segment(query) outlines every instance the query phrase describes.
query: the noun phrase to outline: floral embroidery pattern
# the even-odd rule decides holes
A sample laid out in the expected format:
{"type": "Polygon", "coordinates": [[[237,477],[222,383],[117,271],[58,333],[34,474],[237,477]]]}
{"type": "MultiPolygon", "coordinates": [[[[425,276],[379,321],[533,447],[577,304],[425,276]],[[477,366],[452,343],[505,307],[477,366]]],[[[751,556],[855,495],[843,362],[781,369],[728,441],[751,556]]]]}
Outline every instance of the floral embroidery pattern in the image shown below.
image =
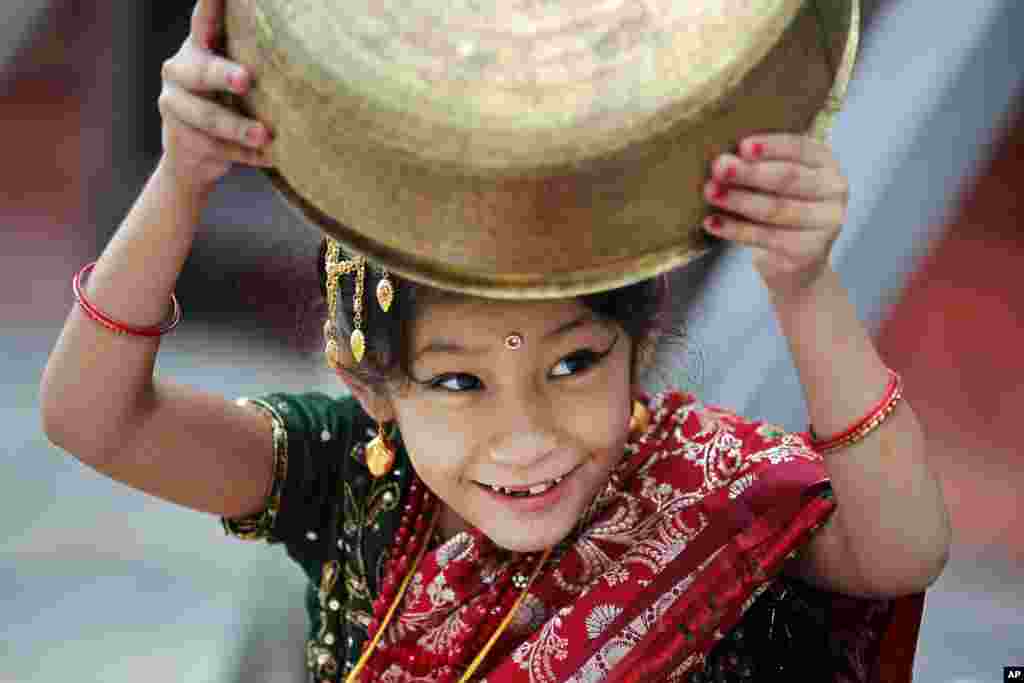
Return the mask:
{"type": "Polygon", "coordinates": [[[622,612],[622,608],[613,605],[603,604],[598,604],[590,613],[586,619],[586,628],[588,637],[592,640],[597,639],[611,622],[622,612]]]}

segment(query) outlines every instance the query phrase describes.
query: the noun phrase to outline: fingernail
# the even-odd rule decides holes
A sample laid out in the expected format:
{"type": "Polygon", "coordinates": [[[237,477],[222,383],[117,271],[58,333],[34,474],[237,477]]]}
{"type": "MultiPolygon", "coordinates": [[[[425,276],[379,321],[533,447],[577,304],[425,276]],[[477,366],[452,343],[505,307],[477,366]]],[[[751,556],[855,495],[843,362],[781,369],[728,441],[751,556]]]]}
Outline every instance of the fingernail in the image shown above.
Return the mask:
{"type": "Polygon", "coordinates": [[[725,179],[730,181],[735,179],[737,175],[737,170],[735,166],[728,166],[725,171],[725,179]]]}
{"type": "Polygon", "coordinates": [[[764,152],[764,147],[763,143],[753,143],[750,148],[751,153],[754,158],[761,158],[764,152]]]}
{"type": "Polygon", "coordinates": [[[249,128],[246,134],[246,137],[249,142],[255,145],[262,144],[265,138],[265,131],[261,125],[257,125],[249,128]]]}
{"type": "Polygon", "coordinates": [[[709,230],[713,232],[719,231],[722,226],[722,222],[720,217],[716,215],[712,215],[707,218],[705,222],[705,227],[709,230]]]}
{"type": "Polygon", "coordinates": [[[237,94],[244,94],[245,87],[246,85],[244,72],[240,70],[235,70],[230,73],[228,79],[232,90],[237,94]]]}
{"type": "Polygon", "coordinates": [[[712,195],[713,199],[718,200],[722,200],[727,196],[728,192],[728,188],[720,183],[712,183],[712,195]]]}

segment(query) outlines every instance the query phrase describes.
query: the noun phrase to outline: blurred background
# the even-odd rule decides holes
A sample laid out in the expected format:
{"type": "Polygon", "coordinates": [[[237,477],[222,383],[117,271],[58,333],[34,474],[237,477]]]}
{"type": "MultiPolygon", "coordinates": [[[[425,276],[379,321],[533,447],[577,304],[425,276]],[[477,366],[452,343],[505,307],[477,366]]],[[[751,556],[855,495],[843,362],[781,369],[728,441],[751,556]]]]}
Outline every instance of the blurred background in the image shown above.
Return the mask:
{"type": "MultiPolygon", "coordinates": [[[[40,374],[73,300],[69,280],[81,265],[96,258],[133,202],[160,155],[159,69],[185,38],[192,1],[106,3],[35,0],[0,6],[0,151],[0,373],[8,390],[0,396],[0,499],[5,504],[0,529],[0,683],[61,680],[230,682],[301,681],[305,622],[302,575],[280,549],[226,539],[216,519],[157,500],[105,479],[46,442],[36,405],[40,374]]],[[[927,595],[915,662],[915,681],[958,683],[1002,681],[1002,666],[1024,664],[1024,461],[1015,428],[1024,404],[1024,213],[1024,46],[1016,37],[1024,23],[1024,4],[1011,0],[937,4],[924,0],[866,2],[860,64],[831,140],[853,188],[849,219],[833,259],[889,365],[904,375],[908,397],[925,423],[954,524],[955,543],[948,569],[927,595]]],[[[257,171],[238,169],[223,181],[203,217],[204,226],[177,289],[187,319],[162,345],[157,372],[231,397],[272,391],[341,390],[322,365],[314,267],[318,235],[294,220],[257,171]]],[[[747,415],[803,429],[805,412],[795,374],[760,285],[742,251],[728,250],[672,274],[678,310],[689,326],[692,352],[665,361],[670,379],[747,415]]]]}

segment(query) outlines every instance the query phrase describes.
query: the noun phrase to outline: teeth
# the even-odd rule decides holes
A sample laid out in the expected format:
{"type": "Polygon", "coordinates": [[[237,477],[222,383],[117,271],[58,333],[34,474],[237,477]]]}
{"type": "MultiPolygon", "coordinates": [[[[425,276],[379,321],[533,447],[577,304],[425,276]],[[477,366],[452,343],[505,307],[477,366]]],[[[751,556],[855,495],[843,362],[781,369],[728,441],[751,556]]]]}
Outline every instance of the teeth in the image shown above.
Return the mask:
{"type": "Polygon", "coordinates": [[[560,483],[565,479],[565,475],[531,487],[526,490],[514,490],[505,487],[494,485],[486,485],[491,489],[497,493],[513,497],[526,497],[538,495],[544,493],[560,483]]]}

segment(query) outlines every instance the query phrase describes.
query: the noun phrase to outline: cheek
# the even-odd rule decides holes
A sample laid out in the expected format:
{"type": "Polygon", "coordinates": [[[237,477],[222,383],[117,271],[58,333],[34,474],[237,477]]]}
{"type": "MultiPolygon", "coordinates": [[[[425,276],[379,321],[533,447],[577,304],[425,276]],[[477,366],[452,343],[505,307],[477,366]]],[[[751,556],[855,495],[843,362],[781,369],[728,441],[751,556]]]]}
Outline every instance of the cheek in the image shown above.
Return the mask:
{"type": "Polygon", "coordinates": [[[451,469],[457,460],[456,456],[459,450],[459,444],[452,434],[447,434],[442,437],[431,434],[415,433],[404,439],[410,457],[416,464],[432,471],[451,469]],[[438,454],[446,454],[450,457],[442,457],[438,454]]]}
{"type": "Polygon", "coordinates": [[[424,482],[437,493],[441,493],[447,488],[451,487],[459,477],[466,461],[464,435],[446,424],[438,426],[429,421],[415,417],[405,424],[415,424],[419,428],[402,432],[405,447],[414,468],[424,482]]]}
{"type": "Polygon", "coordinates": [[[604,392],[596,392],[569,405],[561,412],[561,421],[566,437],[570,438],[579,450],[586,453],[601,466],[608,466],[618,462],[627,441],[632,400],[628,396],[628,390],[616,390],[604,392]]]}

